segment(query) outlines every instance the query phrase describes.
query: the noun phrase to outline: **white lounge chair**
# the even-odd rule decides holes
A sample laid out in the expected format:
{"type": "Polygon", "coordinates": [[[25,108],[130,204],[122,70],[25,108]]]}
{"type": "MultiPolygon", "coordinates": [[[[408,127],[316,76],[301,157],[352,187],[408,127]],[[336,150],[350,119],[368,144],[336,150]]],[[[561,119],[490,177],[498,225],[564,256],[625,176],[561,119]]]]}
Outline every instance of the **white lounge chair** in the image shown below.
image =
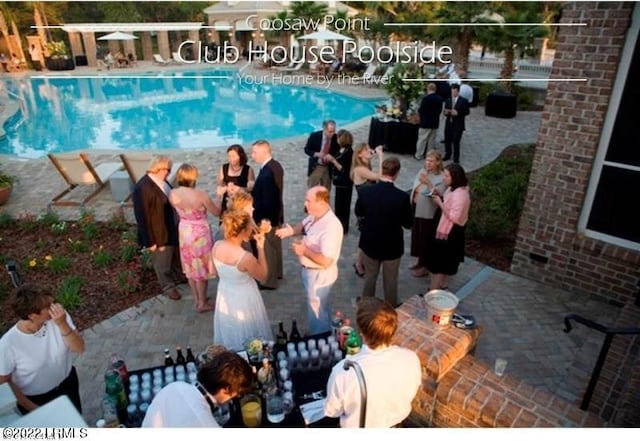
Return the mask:
{"type": "Polygon", "coordinates": [[[122,164],[113,162],[98,164],[95,168],[85,153],[77,154],[64,154],[58,155],[48,154],[48,157],[56,169],[69,186],[66,189],[52,199],[49,205],[72,206],[82,206],[99,193],[107,184],[111,176],[117,171],[122,170],[122,164]],[[96,186],[95,190],[80,202],[67,200],[60,200],[78,186],[96,186]]]}
{"type": "Polygon", "coordinates": [[[296,63],[292,68],[285,68],[281,70],[284,72],[290,73],[295,72],[301,69],[305,63],[303,62],[298,62],[300,63],[296,63]]]}
{"type": "Polygon", "coordinates": [[[163,65],[167,65],[171,64],[171,62],[167,60],[166,60],[159,54],[153,54],[154,63],[156,64],[163,65]]]}
{"type": "Polygon", "coordinates": [[[370,63],[362,75],[353,77],[354,80],[358,80],[367,81],[372,79],[375,72],[378,66],[374,63],[370,63]]]}
{"type": "Polygon", "coordinates": [[[172,59],[170,62],[172,61],[178,64],[184,64],[184,60],[183,60],[178,52],[172,52],[172,59]]]}

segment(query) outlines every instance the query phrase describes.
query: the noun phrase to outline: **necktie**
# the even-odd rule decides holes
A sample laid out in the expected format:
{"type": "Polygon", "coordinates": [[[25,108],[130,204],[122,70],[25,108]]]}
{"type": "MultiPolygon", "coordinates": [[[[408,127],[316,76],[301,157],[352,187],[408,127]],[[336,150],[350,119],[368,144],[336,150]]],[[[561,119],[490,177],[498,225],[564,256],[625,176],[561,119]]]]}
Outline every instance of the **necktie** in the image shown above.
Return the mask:
{"type": "MultiPolygon", "coordinates": [[[[323,156],[327,154],[329,152],[330,144],[330,138],[326,138],[323,146],[321,152],[323,156]]],[[[324,164],[325,162],[323,158],[321,158],[320,161],[321,164],[324,164]]]]}

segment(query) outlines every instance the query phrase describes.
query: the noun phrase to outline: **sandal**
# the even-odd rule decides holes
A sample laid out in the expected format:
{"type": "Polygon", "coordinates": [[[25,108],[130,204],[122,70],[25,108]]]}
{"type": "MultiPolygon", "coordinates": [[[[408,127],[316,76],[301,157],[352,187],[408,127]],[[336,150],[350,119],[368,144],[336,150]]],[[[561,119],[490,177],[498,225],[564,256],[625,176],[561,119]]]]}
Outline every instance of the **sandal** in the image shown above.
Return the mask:
{"type": "Polygon", "coordinates": [[[355,274],[359,277],[362,278],[366,275],[365,274],[364,270],[361,271],[358,267],[358,264],[356,263],[354,263],[353,266],[355,274]]]}

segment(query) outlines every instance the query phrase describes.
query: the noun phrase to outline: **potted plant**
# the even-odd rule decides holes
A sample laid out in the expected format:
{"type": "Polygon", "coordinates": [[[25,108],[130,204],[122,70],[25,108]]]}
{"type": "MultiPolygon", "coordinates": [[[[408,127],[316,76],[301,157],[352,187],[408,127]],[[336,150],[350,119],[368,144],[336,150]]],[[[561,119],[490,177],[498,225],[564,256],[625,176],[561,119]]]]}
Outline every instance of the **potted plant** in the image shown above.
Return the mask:
{"type": "Polygon", "coordinates": [[[15,182],[15,178],[12,176],[0,171],[0,206],[6,203],[12,191],[14,182],[15,182]]]}
{"type": "Polygon", "coordinates": [[[70,59],[66,45],[64,41],[56,41],[47,43],[46,47],[49,57],[46,61],[47,67],[48,69],[57,71],[62,70],[72,70],[76,67],[71,59],[70,59]]]}
{"type": "Polygon", "coordinates": [[[406,79],[421,79],[422,75],[419,66],[412,64],[398,63],[394,68],[393,72],[390,76],[387,84],[385,84],[385,88],[393,102],[393,107],[386,112],[394,117],[403,121],[407,121],[407,112],[415,101],[424,93],[425,83],[421,81],[403,81],[406,79]]]}

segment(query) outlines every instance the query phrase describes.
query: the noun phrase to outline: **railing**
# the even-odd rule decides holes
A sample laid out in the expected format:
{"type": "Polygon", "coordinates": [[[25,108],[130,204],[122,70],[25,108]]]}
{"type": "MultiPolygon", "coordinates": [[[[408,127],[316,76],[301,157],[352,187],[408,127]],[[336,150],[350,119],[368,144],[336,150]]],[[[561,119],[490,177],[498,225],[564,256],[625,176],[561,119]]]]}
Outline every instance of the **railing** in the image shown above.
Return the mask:
{"type": "Polygon", "coordinates": [[[564,319],[565,327],[564,332],[569,333],[572,328],[570,321],[573,320],[605,334],[605,339],[601,349],[595,366],[592,373],[580,407],[583,410],[587,410],[609,350],[612,340],[615,335],[635,335],[640,334],[640,328],[612,328],[606,327],[600,324],[576,314],[567,314],[564,319]]]}

